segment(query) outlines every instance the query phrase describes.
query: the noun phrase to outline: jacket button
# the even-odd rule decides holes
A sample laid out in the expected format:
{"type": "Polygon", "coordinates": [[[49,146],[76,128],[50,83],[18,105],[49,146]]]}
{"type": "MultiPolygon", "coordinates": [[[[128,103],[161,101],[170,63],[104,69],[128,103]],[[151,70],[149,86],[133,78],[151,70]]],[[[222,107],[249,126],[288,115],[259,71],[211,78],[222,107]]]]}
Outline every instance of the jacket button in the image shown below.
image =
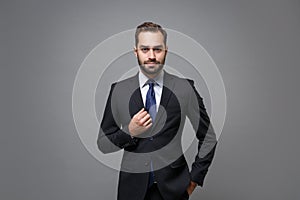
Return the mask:
{"type": "Polygon", "coordinates": [[[150,164],[147,162],[146,161],[145,166],[148,166],[150,164]]]}

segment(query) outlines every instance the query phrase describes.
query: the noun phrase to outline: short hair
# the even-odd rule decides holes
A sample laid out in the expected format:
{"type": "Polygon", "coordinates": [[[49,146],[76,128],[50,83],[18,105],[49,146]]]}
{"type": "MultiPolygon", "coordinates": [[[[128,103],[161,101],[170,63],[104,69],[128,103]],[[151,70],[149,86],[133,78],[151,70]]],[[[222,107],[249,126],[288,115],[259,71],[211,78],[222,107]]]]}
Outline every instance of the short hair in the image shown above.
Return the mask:
{"type": "Polygon", "coordinates": [[[159,32],[157,31],[161,32],[164,38],[164,43],[166,47],[167,38],[167,34],[165,30],[158,24],[156,24],[152,22],[144,22],[144,23],[138,26],[137,26],[135,34],[135,43],[136,47],[139,41],[139,38],[138,37],[141,32],[159,32]]]}

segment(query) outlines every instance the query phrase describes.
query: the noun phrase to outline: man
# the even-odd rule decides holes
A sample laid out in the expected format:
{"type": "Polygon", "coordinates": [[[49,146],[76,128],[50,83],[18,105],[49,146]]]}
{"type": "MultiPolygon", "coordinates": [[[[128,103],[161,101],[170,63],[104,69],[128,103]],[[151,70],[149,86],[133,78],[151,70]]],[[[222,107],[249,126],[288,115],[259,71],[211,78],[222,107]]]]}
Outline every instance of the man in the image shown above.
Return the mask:
{"type": "Polygon", "coordinates": [[[140,68],[137,75],[112,85],[103,116],[97,142],[99,148],[104,154],[124,149],[124,153],[119,176],[118,195],[118,200],[177,200],[188,199],[197,185],[203,186],[204,178],[213,159],[216,143],[216,138],[201,98],[193,85],[193,81],[177,77],[166,72],[163,68],[168,49],[166,44],[167,38],[167,33],[160,25],[150,22],[146,22],[137,27],[135,37],[135,45],[134,52],[137,58],[140,68]],[[198,152],[190,172],[182,151],[181,138],[186,116],[191,121],[198,140],[198,152]]]}

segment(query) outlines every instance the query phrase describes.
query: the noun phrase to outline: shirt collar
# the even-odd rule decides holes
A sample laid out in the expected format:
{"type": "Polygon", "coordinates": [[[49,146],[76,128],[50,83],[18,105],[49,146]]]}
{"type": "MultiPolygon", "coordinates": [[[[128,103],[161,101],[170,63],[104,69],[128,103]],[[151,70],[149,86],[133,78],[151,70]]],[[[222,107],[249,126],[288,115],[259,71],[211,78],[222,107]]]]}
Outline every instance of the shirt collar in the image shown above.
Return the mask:
{"type": "MultiPolygon", "coordinates": [[[[141,70],[139,70],[139,84],[141,88],[144,86],[149,79],[148,77],[141,72],[141,70]]],[[[161,73],[160,73],[153,79],[157,84],[160,88],[161,87],[163,86],[163,82],[164,70],[162,70],[161,73]]]]}

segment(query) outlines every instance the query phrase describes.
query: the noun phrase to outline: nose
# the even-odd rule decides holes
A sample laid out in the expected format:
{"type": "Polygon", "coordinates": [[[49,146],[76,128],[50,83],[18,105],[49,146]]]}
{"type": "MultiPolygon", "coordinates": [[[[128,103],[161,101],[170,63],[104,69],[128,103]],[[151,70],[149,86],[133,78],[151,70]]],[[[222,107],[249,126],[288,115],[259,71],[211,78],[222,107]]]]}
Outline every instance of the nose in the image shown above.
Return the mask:
{"type": "Polygon", "coordinates": [[[156,58],[155,53],[153,49],[150,49],[149,52],[149,60],[155,59],[156,58]]]}

